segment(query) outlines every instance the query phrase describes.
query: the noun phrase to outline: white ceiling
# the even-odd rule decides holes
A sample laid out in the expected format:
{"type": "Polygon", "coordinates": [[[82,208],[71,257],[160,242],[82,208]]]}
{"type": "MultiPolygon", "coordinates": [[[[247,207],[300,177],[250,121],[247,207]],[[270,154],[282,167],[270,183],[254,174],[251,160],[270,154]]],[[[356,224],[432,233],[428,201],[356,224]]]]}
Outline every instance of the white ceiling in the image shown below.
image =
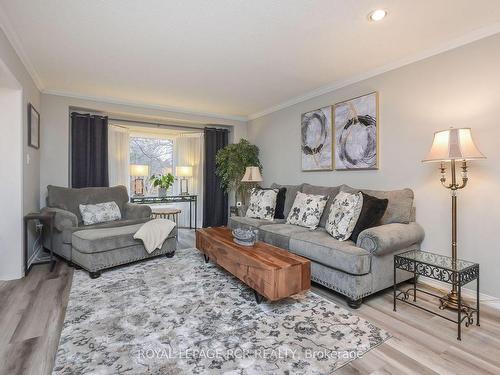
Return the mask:
{"type": "Polygon", "coordinates": [[[145,103],[207,113],[250,117],[296,98],[314,94],[367,75],[459,45],[500,31],[500,0],[195,0],[0,0],[3,11],[3,27],[38,83],[45,90],[126,102],[145,103]],[[368,22],[367,15],[370,11],[380,7],[389,10],[389,16],[380,23],[368,22]]]}

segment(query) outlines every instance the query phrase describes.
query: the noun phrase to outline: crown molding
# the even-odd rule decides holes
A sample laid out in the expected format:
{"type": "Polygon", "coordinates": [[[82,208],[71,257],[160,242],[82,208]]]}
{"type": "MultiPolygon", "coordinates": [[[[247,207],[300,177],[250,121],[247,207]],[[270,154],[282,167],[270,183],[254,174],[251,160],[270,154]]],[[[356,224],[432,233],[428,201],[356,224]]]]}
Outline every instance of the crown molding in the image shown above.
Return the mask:
{"type": "Polygon", "coordinates": [[[500,33],[500,22],[488,26],[477,29],[458,38],[456,38],[437,47],[379,67],[361,74],[350,77],[346,79],[335,82],[304,94],[293,98],[281,103],[258,112],[248,115],[248,120],[253,120],[278,111],[331,92],[379,75],[402,67],[428,58],[460,47],[490,36],[500,33]]]}
{"type": "Polygon", "coordinates": [[[165,111],[175,113],[219,119],[242,122],[247,122],[248,118],[244,116],[231,115],[191,110],[183,108],[163,105],[155,104],[150,104],[142,102],[131,101],[108,97],[83,95],[69,91],[49,89],[43,89],[41,94],[46,94],[72,98],[118,105],[130,106],[140,108],[165,111]]]}
{"type": "Polygon", "coordinates": [[[16,32],[14,30],[3,7],[0,4],[0,27],[3,31],[14,50],[24,66],[39,91],[42,91],[44,87],[43,82],[40,77],[31,61],[25,51],[16,32]]]}

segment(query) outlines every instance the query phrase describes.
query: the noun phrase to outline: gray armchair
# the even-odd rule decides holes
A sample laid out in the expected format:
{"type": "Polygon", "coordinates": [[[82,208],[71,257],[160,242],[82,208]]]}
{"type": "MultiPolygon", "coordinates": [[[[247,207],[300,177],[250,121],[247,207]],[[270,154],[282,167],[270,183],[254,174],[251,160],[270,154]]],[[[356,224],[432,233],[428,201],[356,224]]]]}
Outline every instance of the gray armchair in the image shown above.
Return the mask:
{"type": "MultiPolygon", "coordinates": [[[[102,269],[150,257],[140,241],[133,239],[133,235],[140,227],[144,223],[151,219],[151,210],[150,206],[130,203],[126,188],[122,186],[99,188],[90,188],[74,189],[48,185],[47,207],[42,208],[42,212],[55,212],[55,220],[52,242],[48,236],[44,237],[44,246],[52,249],[54,253],[67,260],[71,264],[75,263],[91,272],[95,276],[102,269]],[[122,214],[122,219],[93,225],[84,225],[82,219],[79,208],[79,204],[94,204],[113,201],[118,205],[122,214]],[[87,245],[92,242],[92,246],[87,245]]],[[[151,256],[159,255],[163,253],[174,254],[176,241],[176,229],[171,235],[175,242],[165,241],[164,247],[157,252],[153,252],[151,256]]]]}

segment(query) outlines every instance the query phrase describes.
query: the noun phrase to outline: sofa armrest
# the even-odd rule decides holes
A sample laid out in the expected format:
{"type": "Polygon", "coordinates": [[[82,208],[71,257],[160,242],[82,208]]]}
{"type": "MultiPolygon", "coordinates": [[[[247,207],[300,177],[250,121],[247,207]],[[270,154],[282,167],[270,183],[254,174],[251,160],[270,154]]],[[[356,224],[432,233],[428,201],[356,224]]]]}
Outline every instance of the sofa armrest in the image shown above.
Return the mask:
{"type": "Polygon", "coordinates": [[[146,205],[139,204],[127,202],[124,206],[124,218],[127,219],[133,219],[150,218],[151,216],[152,211],[150,206],[146,205]]]}
{"type": "Polygon", "coordinates": [[[391,253],[422,242],[424,238],[424,231],[422,227],[414,221],[407,224],[392,223],[371,228],[362,231],[358,237],[357,246],[362,248],[376,255],[381,255],[391,253]]]}
{"type": "Polygon", "coordinates": [[[69,211],[62,209],[51,207],[45,207],[41,209],[41,212],[55,212],[54,226],[57,230],[61,232],[67,228],[78,227],[78,220],[77,216],[73,213],[69,211]]]}

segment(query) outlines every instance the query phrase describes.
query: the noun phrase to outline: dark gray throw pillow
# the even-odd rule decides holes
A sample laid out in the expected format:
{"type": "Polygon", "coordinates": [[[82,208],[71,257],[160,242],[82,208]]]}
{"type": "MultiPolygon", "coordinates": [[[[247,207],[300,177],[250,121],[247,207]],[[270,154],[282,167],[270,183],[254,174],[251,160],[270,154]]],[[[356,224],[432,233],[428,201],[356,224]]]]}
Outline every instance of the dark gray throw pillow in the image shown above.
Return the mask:
{"type": "Polygon", "coordinates": [[[380,224],[380,221],[386,211],[388,204],[388,199],[379,199],[375,197],[369,195],[362,192],[363,198],[363,204],[359,218],[351,235],[350,239],[356,243],[358,237],[361,232],[366,229],[374,227],[380,224]]]}
{"type": "Polygon", "coordinates": [[[284,212],[286,193],[287,189],[285,187],[281,187],[278,192],[276,202],[275,213],[274,218],[277,219],[285,219],[284,212]]]}

